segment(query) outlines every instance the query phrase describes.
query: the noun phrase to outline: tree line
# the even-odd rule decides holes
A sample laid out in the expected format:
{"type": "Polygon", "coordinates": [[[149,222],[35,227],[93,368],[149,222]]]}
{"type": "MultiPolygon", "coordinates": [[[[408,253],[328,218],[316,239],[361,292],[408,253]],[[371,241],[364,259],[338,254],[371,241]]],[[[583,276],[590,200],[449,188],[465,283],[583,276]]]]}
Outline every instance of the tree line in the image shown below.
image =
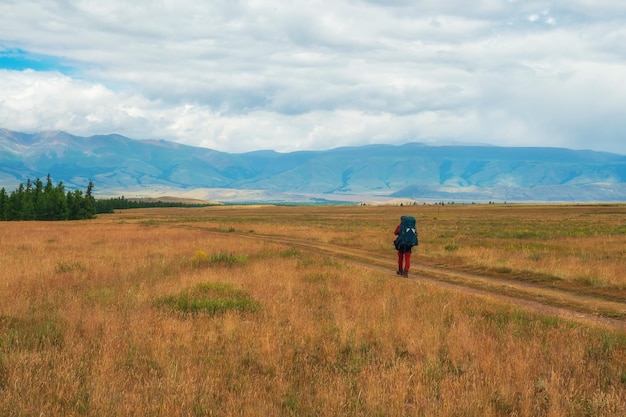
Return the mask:
{"type": "Polygon", "coordinates": [[[96,201],[93,195],[94,184],[90,181],[84,194],[81,190],[66,191],[62,180],[54,186],[49,173],[45,183],[38,178],[33,183],[29,178],[25,185],[21,182],[16,189],[9,194],[4,188],[0,188],[0,221],[35,220],[44,220],[48,221],[89,219],[95,217],[96,211],[96,201]]]}
{"type": "Polygon", "coordinates": [[[206,206],[211,204],[192,204],[180,202],[146,201],[129,200],[122,196],[108,199],[95,199],[93,195],[93,182],[89,182],[85,194],[80,190],[66,191],[62,180],[55,187],[48,173],[45,184],[39,179],[32,182],[29,178],[25,184],[21,183],[10,195],[4,188],[0,188],[0,221],[41,220],[53,221],[58,220],[78,220],[95,218],[95,214],[112,213],[117,209],[147,208],[156,207],[191,207],[206,206]]]}
{"type": "Polygon", "coordinates": [[[116,210],[139,208],[173,207],[203,207],[211,204],[192,204],[180,202],[147,201],[135,200],[126,199],[124,196],[107,199],[100,199],[96,200],[96,214],[108,213],[112,213],[116,210]]]}

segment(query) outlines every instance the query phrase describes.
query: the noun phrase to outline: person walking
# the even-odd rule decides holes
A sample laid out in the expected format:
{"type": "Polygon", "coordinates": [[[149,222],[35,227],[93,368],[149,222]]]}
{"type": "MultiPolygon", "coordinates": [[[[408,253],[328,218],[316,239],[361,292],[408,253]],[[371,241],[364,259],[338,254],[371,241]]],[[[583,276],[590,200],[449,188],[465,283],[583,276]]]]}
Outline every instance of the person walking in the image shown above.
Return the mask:
{"type": "Polygon", "coordinates": [[[408,277],[408,273],[411,265],[411,259],[412,247],[418,245],[416,223],[414,217],[410,216],[401,216],[400,222],[395,229],[394,234],[396,238],[394,241],[394,245],[397,250],[398,262],[398,266],[397,275],[408,277]]]}

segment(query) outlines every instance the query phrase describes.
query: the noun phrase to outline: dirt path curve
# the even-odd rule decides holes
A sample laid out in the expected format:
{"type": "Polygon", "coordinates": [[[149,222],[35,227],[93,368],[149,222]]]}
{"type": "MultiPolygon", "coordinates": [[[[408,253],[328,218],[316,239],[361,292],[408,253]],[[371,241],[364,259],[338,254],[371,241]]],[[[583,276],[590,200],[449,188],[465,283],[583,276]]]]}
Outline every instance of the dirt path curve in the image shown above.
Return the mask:
{"type": "MultiPolygon", "coordinates": [[[[482,297],[501,300],[525,309],[576,321],[603,325],[626,331],[626,300],[609,300],[585,294],[579,294],[527,282],[499,278],[449,269],[416,264],[412,264],[410,279],[482,297]]],[[[305,241],[300,239],[276,235],[241,233],[234,232],[238,237],[282,245],[301,250],[319,253],[366,268],[372,268],[391,275],[395,278],[404,280],[395,274],[396,267],[395,252],[391,252],[389,257],[381,258],[379,254],[352,248],[347,248],[319,241],[305,241]]],[[[221,235],[225,232],[200,226],[180,225],[179,227],[221,235]]]]}

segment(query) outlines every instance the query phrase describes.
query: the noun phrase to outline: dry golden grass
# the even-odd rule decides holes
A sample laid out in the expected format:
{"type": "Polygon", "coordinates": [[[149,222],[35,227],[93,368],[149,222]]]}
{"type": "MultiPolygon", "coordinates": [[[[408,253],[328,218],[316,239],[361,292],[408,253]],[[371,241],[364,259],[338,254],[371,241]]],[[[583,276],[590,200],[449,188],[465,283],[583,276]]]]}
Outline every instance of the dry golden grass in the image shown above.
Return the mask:
{"type": "Polygon", "coordinates": [[[510,276],[514,279],[534,278],[582,291],[624,291],[625,207],[409,207],[215,207],[199,209],[159,209],[127,211],[89,221],[54,223],[0,223],[0,416],[249,416],[405,416],[623,416],[626,412],[626,336],[622,330],[590,323],[569,321],[512,306],[494,297],[481,297],[415,280],[398,279],[393,272],[392,231],[400,214],[409,213],[419,218],[421,243],[413,262],[510,276]],[[248,295],[260,308],[214,314],[175,312],[157,302],[164,297],[176,296],[201,284],[222,285],[248,295]],[[387,266],[390,272],[349,261],[337,245],[345,245],[387,266]],[[312,242],[309,249],[296,242],[312,242]]]}

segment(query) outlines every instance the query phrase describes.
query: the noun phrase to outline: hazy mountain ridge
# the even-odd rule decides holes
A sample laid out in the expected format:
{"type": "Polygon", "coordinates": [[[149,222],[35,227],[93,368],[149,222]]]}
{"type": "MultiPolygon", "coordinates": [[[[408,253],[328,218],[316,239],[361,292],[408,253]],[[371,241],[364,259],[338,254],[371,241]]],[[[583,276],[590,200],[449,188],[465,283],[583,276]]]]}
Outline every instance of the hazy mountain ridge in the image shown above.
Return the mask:
{"type": "Polygon", "coordinates": [[[27,179],[43,178],[49,173],[57,180],[63,180],[68,188],[83,188],[92,179],[99,195],[108,195],[107,191],[163,189],[186,191],[201,188],[207,189],[262,190],[266,196],[273,194],[324,195],[330,200],[356,196],[382,196],[423,199],[537,201],[626,201],[626,156],[601,152],[548,148],[477,146],[428,146],[414,142],[400,146],[376,145],[337,148],[325,151],[307,151],[284,153],[266,151],[232,154],[160,140],[134,140],[118,135],[80,137],[61,132],[43,132],[32,134],[0,130],[0,186],[10,190],[27,179]]]}

